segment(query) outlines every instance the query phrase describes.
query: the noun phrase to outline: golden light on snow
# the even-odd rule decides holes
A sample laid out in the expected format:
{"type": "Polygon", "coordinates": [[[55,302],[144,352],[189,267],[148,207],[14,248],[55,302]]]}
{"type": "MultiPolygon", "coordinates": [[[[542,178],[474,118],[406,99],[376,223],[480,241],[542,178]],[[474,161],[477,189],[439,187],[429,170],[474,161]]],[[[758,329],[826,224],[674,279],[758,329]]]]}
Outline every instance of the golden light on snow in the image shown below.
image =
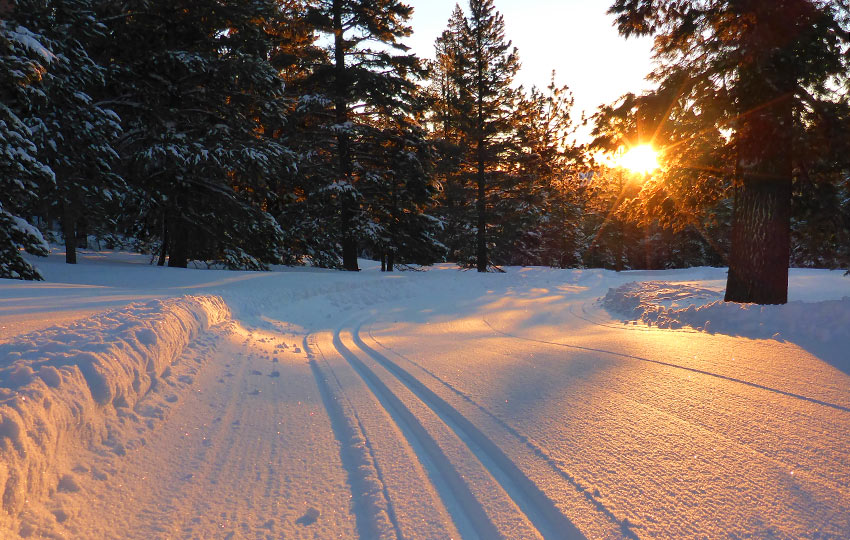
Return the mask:
{"type": "Polygon", "coordinates": [[[658,153],[649,145],[640,145],[630,149],[619,158],[619,165],[633,172],[643,174],[651,173],[659,168],[658,157],[658,153]]]}

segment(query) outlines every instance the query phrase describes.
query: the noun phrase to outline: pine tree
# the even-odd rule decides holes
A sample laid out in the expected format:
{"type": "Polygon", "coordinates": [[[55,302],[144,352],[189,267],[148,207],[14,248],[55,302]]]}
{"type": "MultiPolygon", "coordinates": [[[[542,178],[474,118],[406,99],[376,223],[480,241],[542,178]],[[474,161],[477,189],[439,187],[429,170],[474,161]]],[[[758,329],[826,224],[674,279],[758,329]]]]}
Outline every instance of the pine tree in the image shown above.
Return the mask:
{"type": "Polygon", "coordinates": [[[281,260],[280,246],[286,241],[276,221],[261,207],[270,188],[266,181],[294,166],[292,152],[263,128],[277,124],[284,113],[283,85],[271,58],[273,47],[272,29],[279,12],[271,0],[234,1],[183,1],[169,4],[134,0],[109,15],[111,38],[103,46],[112,68],[110,76],[113,105],[123,117],[125,133],[121,151],[127,178],[142,196],[137,211],[152,233],[162,237],[163,262],[167,251],[169,266],[186,267],[189,258],[219,262],[228,267],[257,269],[281,260]]]}
{"type": "Polygon", "coordinates": [[[458,86],[467,90],[474,106],[473,113],[464,129],[465,135],[474,146],[474,153],[470,157],[470,162],[474,167],[474,175],[477,192],[476,203],[477,223],[476,246],[476,267],[479,272],[486,272],[488,268],[487,227],[487,207],[488,177],[494,174],[493,169],[504,149],[503,142],[513,127],[511,113],[517,94],[511,86],[513,79],[520,67],[518,53],[505,38],[503,17],[495,8],[492,0],[469,0],[469,12],[461,42],[469,62],[468,69],[459,72],[458,86]]]}
{"type": "Polygon", "coordinates": [[[518,102],[519,93],[511,85],[519,67],[518,52],[505,37],[503,17],[495,8],[492,0],[470,0],[466,17],[457,5],[447,28],[437,42],[437,63],[433,83],[438,93],[438,106],[435,121],[443,131],[445,140],[458,148],[459,154],[457,173],[446,178],[447,189],[445,194],[454,215],[449,222],[449,233],[455,236],[448,243],[454,257],[462,264],[474,263],[479,272],[486,272],[490,267],[488,229],[498,184],[505,179],[498,165],[506,159],[514,140],[515,123],[512,114],[518,102]],[[474,250],[462,244],[470,233],[474,233],[474,250]],[[458,224],[459,218],[468,217],[472,222],[458,224]]]}
{"type": "Polygon", "coordinates": [[[56,59],[52,62],[42,81],[43,97],[36,102],[31,127],[40,157],[56,174],[55,182],[41,188],[41,196],[49,200],[58,208],[65,240],[66,262],[75,264],[78,237],[85,241],[86,227],[77,227],[86,222],[103,222],[107,220],[111,201],[126,189],[121,177],[113,171],[118,156],[113,146],[121,130],[118,116],[108,108],[99,106],[95,97],[104,90],[105,69],[89,56],[89,52],[104,35],[105,27],[98,21],[92,0],[28,0],[21,3],[20,18],[28,27],[37,29],[49,42],[56,59]]]}
{"type": "Polygon", "coordinates": [[[333,39],[327,46],[331,64],[316,67],[314,76],[318,87],[323,83],[329,90],[324,97],[332,104],[333,123],[327,127],[334,138],[317,147],[317,154],[325,153],[331,143],[335,163],[324,163],[323,174],[332,181],[323,185],[321,192],[333,210],[332,219],[326,221],[326,226],[337,227],[342,250],[342,265],[345,270],[357,271],[358,242],[362,237],[375,241],[373,222],[367,211],[369,204],[360,188],[362,180],[369,172],[362,159],[371,143],[366,142],[374,135],[369,125],[375,125],[375,115],[406,115],[411,113],[411,97],[416,91],[413,78],[421,75],[420,61],[400,41],[412,32],[406,24],[413,10],[398,0],[381,0],[370,2],[355,0],[319,0],[311,6],[308,20],[321,32],[333,39]]]}
{"type": "Polygon", "coordinates": [[[610,7],[622,35],[656,35],[655,52],[660,65],[653,78],[677,88],[678,99],[671,105],[686,106],[698,112],[713,111],[710,116],[717,119],[708,126],[731,128],[734,151],[734,209],[726,300],[771,304],[787,302],[792,183],[803,147],[795,146],[794,135],[804,113],[821,110],[825,103],[842,99],[830,84],[848,75],[846,48],[850,40],[847,29],[848,7],[840,3],[803,0],[692,1],[671,3],[658,0],[618,0],[610,7]]]}
{"type": "Polygon", "coordinates": [[[36,200],[39,186],[51,183],[54,179],[53,171],[38,158],[38,149],[28,122],[31,118],[34,101],[44,98],[41,81],[49,66],[57,57],[48,49],[45,38],[16,23],[13,15],[12,19],[0,20],[0,190],[4,194],[0,203],[0,278],[29,279],[41,279],[40,273],[22,257],[21,250],[44,257],[50,251],[40,232],[23,218],[24,212],[31,211],[36,200]]]}

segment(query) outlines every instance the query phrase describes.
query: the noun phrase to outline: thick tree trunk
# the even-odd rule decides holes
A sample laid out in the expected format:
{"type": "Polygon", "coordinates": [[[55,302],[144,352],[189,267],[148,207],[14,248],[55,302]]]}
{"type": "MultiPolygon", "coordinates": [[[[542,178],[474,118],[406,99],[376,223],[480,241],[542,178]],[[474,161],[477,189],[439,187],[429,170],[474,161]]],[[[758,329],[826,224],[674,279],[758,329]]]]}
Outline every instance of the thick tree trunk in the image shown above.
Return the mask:
{"type": "Polygon", "coordinates": [[[344,238],[342,242],[343,268],[348,271],[359,271],[357,259],[357,242],[355,237],[349,235],[344,238]]]}
{"type": "Polygon", "coordinates": [[[381,254],[381,272],[385,272],[386,270],[386,253],[382,251],[381,254]]]}
{"type": "Polygon", "coordinates": [[[766,304],[783,304],[787,302],[790,235],[793,118],[790,98],[776,100],[776,104],[748,113],[737,135],[738,159],[728,280],[725,297],[726,301],[766,304]]]}
{"type": "Polygon", "coordinates": [[[393,272],[394,270],[394,252],[395,251],[391,250],[387,253],[387,272],[393,272]]]}
{"type": "Polygon", "coordinates": [[[168,254],[169,252],[168,263],[169,267],[187,268],[188,264],[188,253],[189,231],[188,225],[185,220],[172,214],[168,224],[170,238],[169,239],[168,254]]]}
{"type": "Polygon", "coordinates": [[[62,228],[63,232],[67,264],[77,264],[76,249],[77,242],[75,229],[76,214],[71,207],[71,204],[66,201],[62,205],[62,228]]]}

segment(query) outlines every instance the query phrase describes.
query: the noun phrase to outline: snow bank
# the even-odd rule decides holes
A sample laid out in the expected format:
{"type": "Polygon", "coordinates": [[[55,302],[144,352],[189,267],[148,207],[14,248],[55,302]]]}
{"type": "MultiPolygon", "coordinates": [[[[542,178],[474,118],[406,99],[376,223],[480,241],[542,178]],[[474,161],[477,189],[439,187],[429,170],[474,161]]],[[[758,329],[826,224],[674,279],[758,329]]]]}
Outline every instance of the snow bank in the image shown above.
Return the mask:
{"type": "Polygon", "coordinates": [[[137,303],[70,324],[28,334],[0,345],[0,498],[5,519],[20,514],[28,500],[58,491],[74,490],[62,475],[66,453],[75,446],[103,443],[120,454],[123,450],[110,434],[183,350],[201,332],[230,318],[230,312],[221,298],[213,296],[188,296],[180,298],[137,303]]]}
{"type": "Polygon", "coordinates": [[[702,331],[754,338],[801,341],[831,342],[837,340],[847,340],[850,326],[850,298],[813,302],[792,301],[784,305],[770,305],[742,304],[722,301],[722,292],[696,286],[692,284],[649,281],[645,282],[634,282],[610,289],[600,303],[609,311],[658,328],[680,328],[686,326],[702,331]]]}

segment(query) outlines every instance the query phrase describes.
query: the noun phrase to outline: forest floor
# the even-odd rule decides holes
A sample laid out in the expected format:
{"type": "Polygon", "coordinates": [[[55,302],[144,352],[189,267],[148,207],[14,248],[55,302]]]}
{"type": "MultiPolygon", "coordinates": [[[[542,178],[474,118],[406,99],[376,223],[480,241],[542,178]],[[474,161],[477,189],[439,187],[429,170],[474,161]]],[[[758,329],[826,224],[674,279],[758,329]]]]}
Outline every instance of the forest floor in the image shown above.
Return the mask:
{"type": "Polygon", "coordinates": [[[362,261],[362,273],[283,268],[264,273],[156,268],[142,255],[91,252],[75,268],[63,264],[59,254],[37,261],[47,280],[36,284],[0,279],[0,460],[0,490],[3,494],[0,536],[40,538],[359,539],[704,538],[850,538],[850,290],[850,276],[824,270],[791,270],[790,304],[765,308],[722,303],[725,269],[624,272],[508,267],[505,273],[480,275],[442,264],[422,272],[381,273],[375,262],[362,261]]]}

